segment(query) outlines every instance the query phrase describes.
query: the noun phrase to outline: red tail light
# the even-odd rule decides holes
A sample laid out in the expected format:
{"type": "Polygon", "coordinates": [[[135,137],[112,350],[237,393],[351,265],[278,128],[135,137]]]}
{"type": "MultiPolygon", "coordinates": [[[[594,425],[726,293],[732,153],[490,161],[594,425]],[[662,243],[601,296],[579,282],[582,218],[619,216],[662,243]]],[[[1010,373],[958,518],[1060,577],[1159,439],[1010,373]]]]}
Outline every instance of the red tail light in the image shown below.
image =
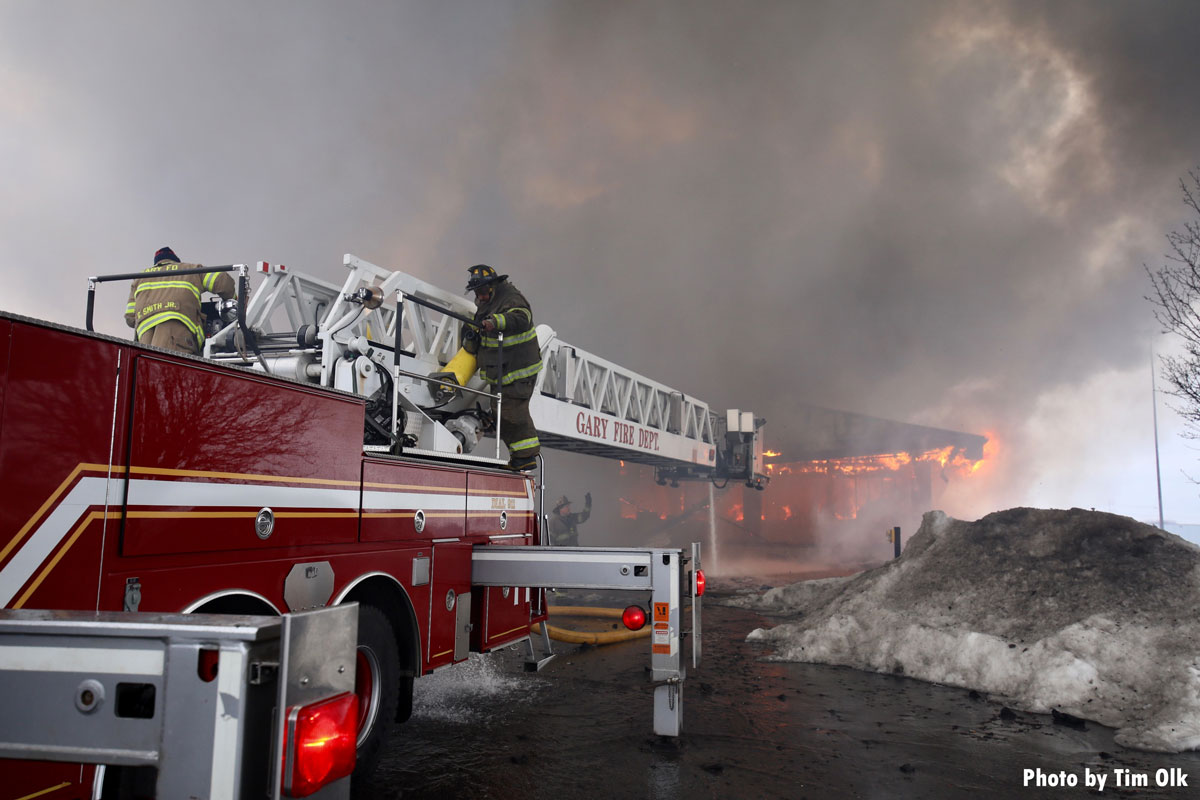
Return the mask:
{"type": "Polygon", "coordinates": [[[646,620],[646,613],[640,606],[632,605],[622,611],[622,621],[626,628],[632,631],[637,631],[644,627],[646,620]]]}
{"type": "Polygon", "coordinates": [[[208,648],[199,650],[198,665],[197,671],[200,678],[206,682],[210,682],[214,680],[218,674],[219,654],[219,650],[208,648]]]}
{"type": "Polygon", "coordinates": [[[304,797],[312,794],[331,782],[350,775],[354,769],[356,756],[357,696],[348,692],[313,704],[289,709],[287,720],[287,734],[285,749],[283,792],[288,797],[304,797]]]}
{"type": "Polygon", "coordinates": [[[702,570],[696,570],[695,575],[695,593],[698,597],[703,595],[706,587],[706,580],[702,570]]]}

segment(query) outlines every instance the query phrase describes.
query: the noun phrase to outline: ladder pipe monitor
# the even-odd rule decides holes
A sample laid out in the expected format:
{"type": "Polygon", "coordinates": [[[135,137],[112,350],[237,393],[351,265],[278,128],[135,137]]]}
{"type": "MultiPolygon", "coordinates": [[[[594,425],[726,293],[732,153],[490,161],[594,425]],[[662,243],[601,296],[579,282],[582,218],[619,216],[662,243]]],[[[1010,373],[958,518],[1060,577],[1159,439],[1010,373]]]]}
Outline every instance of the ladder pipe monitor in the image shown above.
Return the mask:
{"type": "MultiPolygon", "coordinates": [[[[657,735],[679,736],[682,725],[682,684],[686,676],[686,667],[682,661],[682,605],[684,582],[691,582],[694,599],[695,583],[683,569],[687,560],[682,549],[660,548],[535,547],[498,547],[477,544],[472,551],[472,586],[560,588],[651,592],[651,680],[660,684],[654,691],[654,730],[657,735]]],[[[700,658],[698,630],[693,626],[693,664],[698,666],[700,658]]],[[[693,557],[699,559],[700,543],[693,543],[693,557]]],[[[693,598],[693,614],[698,612],[693,598]]]]}
{"type": "MultiPolygon", "coordinates": [[[[94,332],[93,322],[95,293],[97,284],[107,282],[137,280],[147,276],[144,271],[135,273],[123,273],[88,277],[89,282],[86,312],[86,330],[94,332]]],[[[229,272],[240,270],[242,278],[246,278],[247,268],[245,264],[234,264],[209,267],[202,267],[171,271],[172,275],[177,276],[199,274],[206,274],[216,272],[229,272]]],[[[239,315],[244,321],[244,284],[239,279],[239,315]]]]}
{"type": "MultiPolygon", "coordinates": [[[[406,293],[402,290],[397,290],[397,309],[395,319],[393,345],[393,368],[396,378],[402,375],[427,381],[443,387],[463,390],[472,394],[488,397],[496,402],[497,413],[496,428],[496,459],[499,460],[500,430],[499,416],[501,399],[499,391],[495,394],[424,375],[420,375],[400,368],[400,359],[402,352],[402,344],[400,340],[403,318],[403,305],[406,300],[445,314],[473,327],[482,329],[476,322],[445,308],[406,293]]],[[[393,439],[397,438],[399,394],[399,381],[393,380],[392,417],[393,439]]],[[[501,333],[501,352],[503,335],[501,333]]]]}
{"type": "MultiPolygon", "coordinates": [[[[498,352],[497,356],[498,368],[497,378],[498,376],[497,390],[494,395],[488,395],[496,401],[495,423],[496,427],[496,458],[500,459],[500,437],[502,402],[503,370],[503,333],[498,331],[498,352]]],[[[474,320],[437,304],[412,295],[405,295],[401,294],[401,298],[446,315],[481,331],[482,327],[474,320]]],[[[398,323],[397,333],[400,329],[398,323]]]]}

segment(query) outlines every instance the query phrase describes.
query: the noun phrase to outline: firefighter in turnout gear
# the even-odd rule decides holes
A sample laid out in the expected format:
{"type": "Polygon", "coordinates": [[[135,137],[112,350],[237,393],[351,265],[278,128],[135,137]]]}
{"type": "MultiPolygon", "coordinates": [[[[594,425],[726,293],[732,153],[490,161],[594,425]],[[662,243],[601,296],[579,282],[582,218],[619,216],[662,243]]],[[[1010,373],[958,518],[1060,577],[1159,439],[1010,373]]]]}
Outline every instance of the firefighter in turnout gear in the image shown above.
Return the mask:
{"type": "Polygon", "coordinates": [[[204,274],[172,275],[174,271],[201,267],[195,264],[181,264],[171,247],[163,247],[155,253],[153,266],[145,270],[146,276],[132,283],[124,318],[130,327],[135,328],[137,340],[141,343],[195,355],[200,355],[204,337],[200,306],[202,292],[215,293],[223,299],[232,299],[235,295],[235,283],[228,273],[218,272],[204,274]]]}
{"type": "Polygon", "coordinates": [[[500,412],[500,436],[510,452],[510,469],[527,470],[535,467],[540,445],[528,408],[537,374],[543,368],[530,305],[519,290],[489,266],[480,264],[467,269],[470,276],[466,289],[474,292],[477,309],[474,318],[480,329],[464,326],[462,348],[476,357],[480,374],[495,392],[498,385],[502,400],[500,412]],[[502,348],[499,334],[503,335],[502,348]]]}
{"type": "Polygon", "coordinates": [[[578,526],[588,520],[591,512],[592,500],[590,492],[584,495],[584,511],[577,513],[571,513],[571,502],[567,496],[562,496],[555,505],[549,523],[550,543],[555,546],[579,546],[578,535],[578,526]]]}

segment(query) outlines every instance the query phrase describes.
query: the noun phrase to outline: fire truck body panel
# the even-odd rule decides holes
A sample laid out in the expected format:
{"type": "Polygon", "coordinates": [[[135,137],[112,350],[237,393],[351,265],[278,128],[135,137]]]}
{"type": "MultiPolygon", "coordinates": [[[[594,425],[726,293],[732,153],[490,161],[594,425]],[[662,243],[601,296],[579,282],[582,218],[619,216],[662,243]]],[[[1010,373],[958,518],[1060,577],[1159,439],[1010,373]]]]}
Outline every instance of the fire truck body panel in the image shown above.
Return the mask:
{"type": "MultiPolygon", "coordinates": [[[[9,320],[0,318],[0,375],[8,374],[9,346],[12,324],[9,320]]],[[[0,380],[0,440],[3,436],[4,424],[5,392],[5,381],[0,380]]]]}
{"type": "MultiPolygon", "coordinates": [[[[289,574],[297,564],[328,562],[333,582],[321,603],[349,597],[384,580],[413,607],[422,673],[467,657],[464,648],[454,649],[456,630],[470,628],[470,618],[456,625],[460,607],[471,607],[470,550],[477,543],[534,543],[533,482],[520,475],[361,453],[363,401],[357,397],[160,352],[101,336],[2,316],[0,476],[6,491],[0,510],[0,594],[7,607],[123,609],[134,581],[139,610],[177,612],[217,606],[237,610],[291,609],[284,594],[289,574]],[[271,510],[270,530],[258,524],[262,509],[271,510]],[[56,352],[55,367],[47,370],[46,348],[56,352]]],[[[494,627],[474,643],[488,649],[525,638],[531,618],[527,592],[514,612],[505,607],[504,632],[494,627]]],[[[474,604],[481,615],[490,603],[474,604]]]]}
{"type": "MultiPolygon", "coordinates": [[[[0,479],[5,500],[0,506],[0,605],[21,608],[86,532],[89,539],[103,531],[108,470],[115,437],[123,434],[124,418],[117,364],[119,348],[101,340],[11,321],[1,347],[5,351],[3,433],[0,443],[0,479]],[[46,359],[47,350],[56,354],[55,359],[46,359]]],[[[96,566],[85,572],[73,572],[72,591],[88,591],[75,583],[90,583],[91,602],[83,607],[95,607],[96,566]]]]}

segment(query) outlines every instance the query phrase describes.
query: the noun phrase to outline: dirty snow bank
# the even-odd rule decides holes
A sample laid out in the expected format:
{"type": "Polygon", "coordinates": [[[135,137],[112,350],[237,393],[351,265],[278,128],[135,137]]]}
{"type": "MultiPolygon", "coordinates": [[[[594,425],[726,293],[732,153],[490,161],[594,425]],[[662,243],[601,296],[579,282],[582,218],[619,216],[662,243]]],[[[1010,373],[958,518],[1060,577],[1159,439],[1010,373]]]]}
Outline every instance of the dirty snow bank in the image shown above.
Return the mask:
{"type": "Polygon", "coordinates": [[[1023,710],[1046,713],[1053,709],[1116,728],[1118,744],[1169,753],[1200,748],[1200,547],[1127,517],[1075,509],[1068,511],[1018,508],[966,523],[931,511],[899,560],[850,578],[803,582],[750,597],[731,598],[726,603],[796,618],[772,628],[752,631],[747,639],[774,646],[773,659],[844,665],[980,690],[1023,710]]]}

